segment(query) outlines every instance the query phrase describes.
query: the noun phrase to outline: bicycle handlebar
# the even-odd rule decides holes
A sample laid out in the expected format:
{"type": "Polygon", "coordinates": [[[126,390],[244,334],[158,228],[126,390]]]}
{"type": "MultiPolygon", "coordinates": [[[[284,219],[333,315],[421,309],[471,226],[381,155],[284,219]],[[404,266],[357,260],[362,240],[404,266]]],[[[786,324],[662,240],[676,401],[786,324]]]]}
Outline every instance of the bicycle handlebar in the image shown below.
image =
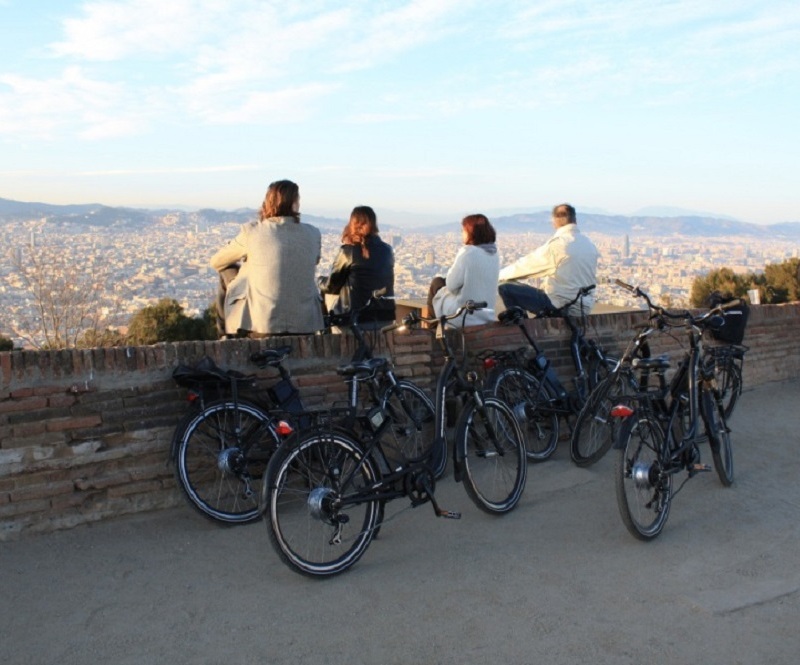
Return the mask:
{"type": "Polygon", "coordinates": [[[735,299],[727,303],[717,305],[701,315],[694,316],[689,310],[684,310],[671,312],[660,306],[653,303],[648,294],[643,291],[640,287],[631,285],[619,279],[615,279],[614,284],[645,300],[649,308],[662,323],[667,324],[664,318],[675,319],[680,319],[690,325],[696,325],[712,327],[719,327],[718,323],[711,320],[716,316],[728,309],[734,308],[740,306],[742,302],[741,299],[735,299]]]}

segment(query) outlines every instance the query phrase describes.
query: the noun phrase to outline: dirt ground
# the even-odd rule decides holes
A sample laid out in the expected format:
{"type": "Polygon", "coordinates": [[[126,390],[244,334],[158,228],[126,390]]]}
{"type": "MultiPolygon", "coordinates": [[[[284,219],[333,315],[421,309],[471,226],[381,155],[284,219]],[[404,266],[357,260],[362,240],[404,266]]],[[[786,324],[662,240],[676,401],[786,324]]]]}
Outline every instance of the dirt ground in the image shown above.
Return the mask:
{"type": "Polygon", "coordinates": [[[655,663],[796,664],[800,653],[800,454],[800,381],[764,385],[745,392],[732,424],[737,482],[726,490],[712,472],[691,480],[677,497],[664,533],[652,543],[642,543],[629,536],[619,517],[612,482],[613,456],[586,470],[574,467],[564,443],[551,461],[530,467],[526,492],[516,511],[499,519],[478,512],[449,474],[436,488],[442,506],[464,513],[460,521],[436,519],[428,506],[408,510],[402,500],[389,505],[392,518],[358,564],[342,576],[321,581],[303,578],[282,565],[270,548],[264,524],[227,528],[211,524],[184,507],[0,544],[0,639],[4,662],[16,664],[261,663],[381,663],[628,664],[655,663]]]}

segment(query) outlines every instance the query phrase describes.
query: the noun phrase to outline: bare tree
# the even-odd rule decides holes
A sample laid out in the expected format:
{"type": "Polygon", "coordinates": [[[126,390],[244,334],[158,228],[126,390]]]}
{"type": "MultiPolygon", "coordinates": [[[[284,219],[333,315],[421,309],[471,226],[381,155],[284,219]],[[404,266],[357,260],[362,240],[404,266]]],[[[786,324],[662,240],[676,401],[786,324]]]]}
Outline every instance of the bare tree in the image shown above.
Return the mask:
{"type": "Polygon", "coordinates": [[[78,264],[70,253],[57,246],[31,246],[10,250],[13,283],[17,288],[27,293],[31,306],[17,323],[13,333],[37,348],[75,348],[88,331],[100,332],[107,326],[116,308],[112,292],[109,286],[111,275],[109,266],[97,256],[86,256],[78,264]]]}

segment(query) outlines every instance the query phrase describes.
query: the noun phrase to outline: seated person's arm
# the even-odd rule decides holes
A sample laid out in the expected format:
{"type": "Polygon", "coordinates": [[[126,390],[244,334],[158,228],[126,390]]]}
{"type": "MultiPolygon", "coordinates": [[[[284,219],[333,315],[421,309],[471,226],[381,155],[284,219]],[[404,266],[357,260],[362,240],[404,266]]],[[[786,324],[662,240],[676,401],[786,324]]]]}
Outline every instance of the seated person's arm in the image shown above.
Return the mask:
{"type": "Polygon", "coordinates": [[[342,288],[347,282],[352,263],[350,257],[345,254],[345,252],[340,249],[333,263],[329,278],[321,277],[319,285],[321,292],[328,294],[339,294],[342,288]]]}
{"type": "Polygon", "coordinates": [[[239,235],[238,237],[228,243],[214,254],[209,263],[214,270],[219,271],[234,264],[241,259],[245,257],[246,249],[239,241],[239,235]]]}
{"type": "Polygon", "coordinates": [[[546,243],[529,254],[522,257],[513,263],[502,269],[499,274],[499,281],[505,281],[535,277],[544,277],[554,274],[556,267],[551,253],[549,250],[549,243],[546,243]]]}

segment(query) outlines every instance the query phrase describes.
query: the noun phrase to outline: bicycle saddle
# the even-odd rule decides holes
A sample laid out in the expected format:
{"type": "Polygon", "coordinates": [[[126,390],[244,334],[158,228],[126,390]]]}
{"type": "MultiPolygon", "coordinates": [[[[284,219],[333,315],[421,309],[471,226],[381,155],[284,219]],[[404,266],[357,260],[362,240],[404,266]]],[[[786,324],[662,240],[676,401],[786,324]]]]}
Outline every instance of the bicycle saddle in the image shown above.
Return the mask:
{"type": "Polygon", "coordinates": [[[388,364],[387,358],[373,358],[365,361],[351,363],[337,368],[337,374],[344,376],[351,376],[361,379],[373,377],[379,371],[383,370],[388,364]]]}
{"type": "Polygon", "coordinates": [[[254,353],[250,356],[250,360],[262,369],[268,366],[277,367],[281,362],[291,351],[291,346],[286,345],[273,349],[267,349],[254,353]]]}
{"type": "Polygon", "coordinates": [[[668,356],[664,355],[647,358],[635,358],[632,362],[632,367],[636,369],[651,370],[662,370],[670,367],[670,360],[668,356]]]}
{"type": "Polygon", "coordinates": [[[518,306],[513,306],[501,312],[498,316],[498,322],[505,324],[516,324],[521,320],[527,318],[525,310],[518,306]]]}

